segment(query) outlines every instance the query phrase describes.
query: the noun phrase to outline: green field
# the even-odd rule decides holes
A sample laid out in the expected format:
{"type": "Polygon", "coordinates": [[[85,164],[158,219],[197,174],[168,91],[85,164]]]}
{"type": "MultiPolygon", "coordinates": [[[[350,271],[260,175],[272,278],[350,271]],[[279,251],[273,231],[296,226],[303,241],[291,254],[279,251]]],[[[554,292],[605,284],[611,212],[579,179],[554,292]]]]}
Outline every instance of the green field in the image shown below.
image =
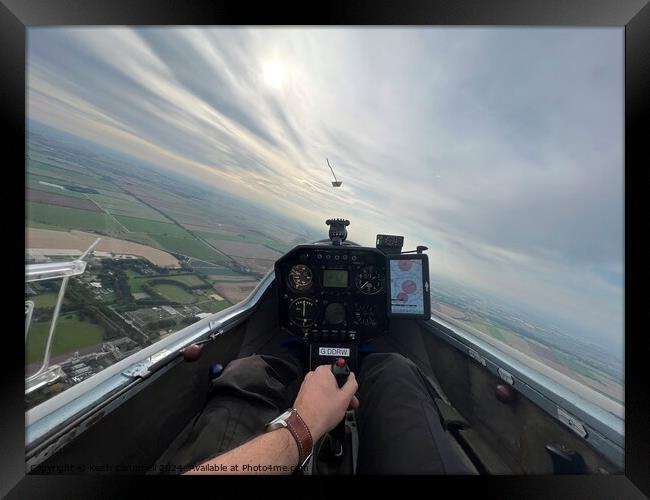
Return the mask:
{"type": "MultiPolygon", "coordinates": [[[[168,209],[161,205],[158,208],[167,215],[182,224],[184,222],[190,220],[201,221],[206,220],[206,212],[204,207],[199,207],[195,208],[191,205],[186,205],[181,211],[177,208],[173,209],[168,209]]],[[[187,200],[183,200],[184,203],[192,203],[187,200]]],[[[180,200],[174,200],[175,204],[180,200]]]]}
{"type": "Polygon", "coordinates": [[[131,205],[127,206],[100,204],[101,207],[112,215],[120,217],[129,217],[158,222],[169,223],[169,220],[157,212],[144,208],[131,205]]]}
{"type": "Polygon", "coordinates": [[[27,174],[34,174],[58,179],[63,183],[111,191],[117,189],[114,185],[101,180],[98,176],[92,175],[76,170],[60,167],[50,164],[31,159],[28,159],[27,174]]]}
{"type": "Polygon", "coordinates": [[[490,335],[499,340],[503,342],[508,342],[508,335],[511,335],[508,331],[492,325],[488,325],[490,335]]]}
{"type": "Polygon", "coordinates": [[[56,164],[58,162],[41,155],[37,158],[33,153],[28,158],[28,163],[27,172],[38,173],[44,175],[55,176],[61,179],[70,179],[71,174],[72,175],[86,176],[84,172],[75,171],[56,164]]]}
{"type": "Polygon", "coordinates": [[[258,281],[257,279],[249,275],[245,275],[240,273],[230,272],[232,273],[223,272],[225,273],[206,275],[206,281],[213,285],[220,283],[238,283],[244,281],[249,282],[254,281],[258,281]],[[222,279],[222,278],[232,276],[244,276],[246,279],[231,281],[227,279],[222,279]]]}
{"type": "Polygon", "coordinates": [[[221,301],[216,301],[211,299],[201,302],[194,304],[205,312],[214,313],[218,312],[231,306],[232,305],[229,301],[225,300],[221,301]]]}
{"type": "Polygon", "coordinates": [[[55,167],[59,167],[64,169],[83,174],[87,174],[89,168],[84,167],[65,159],[53,157],[51,155],[51,151],[34,149],[30,147],[29,154],[29,159],[32,161],[38,162],[45,165],[50,165],[55,167]]]}
{"type": "MultiPolygon", "coordinates": [[[[53,357],[68,353],[72,354],[76,350],[102,343],[102,329],[97,325],[80,321],[77,315],[67,315],[59,318],[55,332],[51,355],[53,357]]],[[[47,336],[49,332],[50,322],[43,323],[34,323],[30,326],[26,348],[26,359],[28,364],[40,362],[43,358],[47,336]]]]}
{"type": "Polygon", "coordinates": [[[72,208],[50,205],[34,202],[27,202],[27,215],[28,225],[34,227],[38,227],[34,224],[53,226],[64,229],[91,230],[99,232],[119,232],[121,228],[111,216],[105,214],[72,208]]]}
{"type": "Polygon", "coordinates": [[[54,307],[56,303],[58,297],[58,293],[52,292],[47,292],[41,294],[30,297],[29,296],[28,300],[34,301],[36,309],[46,307],[54,307]]]}
{"type": "Polygon", "coordinates": [[[462,323],[465,323],[484,333],[488,335],[490,335],[486,324],[474,321],[461,320],[462,323]]]}
{"type": "Polygon", "coordinates": [[[476,329],[500,341],[508,343],[508,335],[510,335],[510,332],[490,324],[483,323],[475,321],[463,321],[476,329]]]}
{"type": "Polygon", "coordinates": [[[206,275],[206,279],[211,282],[218,281],[220,276],[247,276],[247,275],[237,272],[227,268],[220,268],[198,267],[193,267],[194,271],[200,274],[206,275]]]}
{"type": "Polygon", "coordinates": [[[122,234],[122,239],[138,243],[158,249],[163,250],[162,245],[154,240],[147,234],[143,233],[130,232],[122,234]]]}
{"type": "Polygon", "coordinates": [[[153,288],[155,292],[164,297],[170,301],[182,304],[188,304],[196,302],[196,296],[189,293],[182,288],[174,285],[168,284],[154,284],[153,288]]]}
{"type": "Polygon", "coordinates": [[[244,235],[243,241],[249,242],[253,242],[261,244],[266,246],[274,250],[281,251],[279,252],[284,253],[293,247],[291,247],[284,243],[279,242],[264,236],[260,235],[244,235]]]}
{"type": "MultiPolygon", "coordinates": [[[[146,282],[159,280],[161,279],[177,281],[190,287],[204,285],[204,281],[194,275],[170,275],[148,276],[140,276],[129,270],[127,273],[129,287],[132,293],[140,292],[144,291],[143,286],[146,282]]],[[[154,285],[154,287],[158,285],[154,285]]]]}
{"type": "Polygon", "coordinates": [[[49,224],[42,223],[33,221],[29,221],[28,223],[28,227],[31,228],[40,229],[59,230],[59,232],[62,228],[60,226],[56,226],[49,224]]]}
{"type": "Polygon", "coordinates": [[[216,230],[212,231],[205,227],[205,230],[201,230],[191,229],[194,234],[199,237],[206,239],[216,239],[228,241],[244,241],[237,234],[223,231],[218,231],[216,230]]]}
{"type": "Polygon", "coordinates": [[[181,254],[216,263],[223,263],[227,262],[227,258],[210,247],[203,243],[191,237],[187,238],[182,238],[167,236],[160,234],[150,236],[160,244],[163,249],[169,252],[181,254]]]}
{"type": "Polygon", "coordinates": [[[207,284],[197,276],[192,274],[182,274],[180,275],[169,275],[165,277],[185,284],[188,286],[193,287],[205,285],[207,284]]]}
{"type": "Polygon", "coordinates": [[[47,177],[32,174],[28,174],[26,181],[26,187],[33,190],[41,191],[84,199],[86,199],[83,193],[78,192],[65,189],[61,189],[51,186],[41,184],[40,182],[45,182],[51,184],[63,185],[67,181],[55,178],[47,177]]]}
{"type": "Polygon", "coordinates": [[[227,231],[211,230],[207,228],[204,230],[193,230],[192,232],[201,238],[208,239],[231,241],[237,241],[249,243],[258,243],[269,247],[280,252],[285,253],[290,247],[285,244],[278,242],[266,237],[259,235],[241,234],[227,231]]]}
{"type": "Polygon", "coordinates": [[[164,235],[182,238],[187,237],[191,238],[192,236],[180,227],[172,223],[156,221],[133,217],[121,216],[117,215],[116,219],[130,231],[146,233],[153,235],[164,235]]]}
{"type": "Polygon", "coordinates": [[[162,212],[172,214],[171,210],[166,209],[171,204],[185,206],[192,201],[185,197],[180,197],[167,190],[155,187],[139,179],[134,183],[137,185],[136,190],[137,191],[143,187],[146,187],[146,196],[147,202],[162,212]]]}
{"type": "Polygon", "coordinates": [[[154,210],[138,201],[134,198],[128,195],[120,196],[115,196],[119,193],[111,193],[110,195],[98,194],[89,194],[88,197],[97,203],[103,209],[116,216],[130,217],[154,221],[169,223],[169,220],[154,210]]]}
{"type": "Polygon", "coordinates": [[[127,274],[128,278],[128,283],[131,293],[141,292],[143,291],[142,286],[151,278],[145,277],[132,277],[127,274]]]}
{"type": "Polygon", "coordinates": [[[573,357],[565,354],[561,352],[555,353],[561,357],[561,364],[565,366],[573,371],[599,383],[599,384],[604,385],[600,379],[599,375],[597,371],[592,369],[573,357]]]}
{"type": "Polygon", "coordinates": [[[109,191],[105,193],[100,190],[99,194],[89,194],[92,199],[97,201],[99,204],[106,203],[124,202],[134,204],[141,204],[133,196],[128,194],[124,192],[119,192],[109,191]]]}

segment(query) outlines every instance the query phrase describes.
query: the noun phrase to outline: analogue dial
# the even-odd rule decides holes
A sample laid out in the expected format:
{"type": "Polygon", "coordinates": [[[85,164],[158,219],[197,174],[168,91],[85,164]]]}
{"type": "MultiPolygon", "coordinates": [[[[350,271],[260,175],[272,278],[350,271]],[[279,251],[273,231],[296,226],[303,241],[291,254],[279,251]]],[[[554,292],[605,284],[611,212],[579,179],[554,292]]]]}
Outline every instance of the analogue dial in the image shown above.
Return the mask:
{"type": "Polygon", "coordinates": [[[358,326],[376,326],[377,322],[376,317],[376,306],[372,304],[358,304],[355,308],[353,315],[353,323],[358,326]]]}
{"type": "Polygon", "coordinates": [[[313,280],[312,273],[309,267],[305,265],[301,264],[297,264],[292,267],[289,273],[288,277],[289,283],[291,287],[298,291],[305,291],[312,287],[313,280]]]}
{"type": "Polygon", "coordinates": [[[332,325],[337,325],[343,323],[346,319],[346,310],[344,306],[340,303],[331,303],[326,307],[324,316],[326,322],[332,325]]]}
{"type": "Polygon", "coordinates": [[[289,318],[292,323],[300,327],[309,327],[313,325],[318,315],[319,310],[317,304],[312,299],[306,298],[298,298],[291,302],[289,309],[289,318]]]}
{"type": "Polygon", "coordinates": [[[382,291],[384,287],[385,277],[383,272],[374,266],[366,266],[359,271],[355,278],[355,285],[360,292],[367,295],[374,295],[382,291]]]}

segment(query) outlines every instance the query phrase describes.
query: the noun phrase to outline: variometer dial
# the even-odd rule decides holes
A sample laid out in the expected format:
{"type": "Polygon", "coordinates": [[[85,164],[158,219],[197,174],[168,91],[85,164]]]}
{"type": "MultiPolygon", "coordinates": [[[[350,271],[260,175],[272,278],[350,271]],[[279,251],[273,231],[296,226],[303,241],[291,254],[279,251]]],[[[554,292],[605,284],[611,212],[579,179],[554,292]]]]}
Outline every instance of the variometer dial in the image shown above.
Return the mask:
{"type": "Polygon", "coordinates": [[[309,327],[313,325],[318,315],[319,310],[317,304],[312,299],[306,298],[299,298],[292,301],[289,307],[289,318],[292,323],[300,327],[309,327]]]}
{"type": "Polygon", "coordinates": [[[366,295],[374,295],[382,291],[384,287],[385,278],[384,273],[373,266],[366,266],[359,271],[355,278],[355,284],[357,289],[362,293],[366,295]]]}
{"type": "Polygon", "coordinates": [[[298,291],[305,291],[312,287],[313,280],[312,273],[309,267],[303,264],[297,264],[292,267],[289,273],[288,277],[289,283],[291,287],[298,291]]]}

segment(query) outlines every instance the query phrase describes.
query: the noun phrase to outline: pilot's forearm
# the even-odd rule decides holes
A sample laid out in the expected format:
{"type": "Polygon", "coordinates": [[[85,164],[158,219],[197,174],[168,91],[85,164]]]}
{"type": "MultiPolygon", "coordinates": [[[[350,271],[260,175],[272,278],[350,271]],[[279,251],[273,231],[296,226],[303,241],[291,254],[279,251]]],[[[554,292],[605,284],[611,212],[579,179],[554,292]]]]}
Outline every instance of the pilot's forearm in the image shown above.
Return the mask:
{"type": "Polygon", "coordinates": [[[259,436],[252,440],[232,450],[200,464],[186,472],[186,474],[289,474],[297,467],[299,456],[296,441],[287,429],[283,428],[259,436]]]}

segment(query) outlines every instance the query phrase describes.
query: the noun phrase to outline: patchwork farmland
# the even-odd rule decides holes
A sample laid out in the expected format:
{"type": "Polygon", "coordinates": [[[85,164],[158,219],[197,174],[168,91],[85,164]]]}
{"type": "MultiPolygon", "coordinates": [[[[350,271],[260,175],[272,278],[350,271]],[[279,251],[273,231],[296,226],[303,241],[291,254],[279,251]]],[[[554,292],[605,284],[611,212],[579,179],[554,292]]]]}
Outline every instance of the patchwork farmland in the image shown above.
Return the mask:
{"type": "Polygon", "coordinates": [[[203,279],[231,303],[236,303],[272,268],[275,260],[290,248],[292,241],[301,239],[299,233],[278,240],[277,222],[261,218],[259,210],[250,208],[243,203],[236,203],[227,195],[215,194],[157,173],[153,175],[145,166],[125,165],[119,161],[51,145],[46,138],[34,136],[29,141],[26,202],[28,231],[27,244],[31,249],[58,250],[58,255],[67,250],[84,250],[98,236],[104,238],[96,250],[142,257],[157,266],[173,269],[181,267],[203,279]]]}

